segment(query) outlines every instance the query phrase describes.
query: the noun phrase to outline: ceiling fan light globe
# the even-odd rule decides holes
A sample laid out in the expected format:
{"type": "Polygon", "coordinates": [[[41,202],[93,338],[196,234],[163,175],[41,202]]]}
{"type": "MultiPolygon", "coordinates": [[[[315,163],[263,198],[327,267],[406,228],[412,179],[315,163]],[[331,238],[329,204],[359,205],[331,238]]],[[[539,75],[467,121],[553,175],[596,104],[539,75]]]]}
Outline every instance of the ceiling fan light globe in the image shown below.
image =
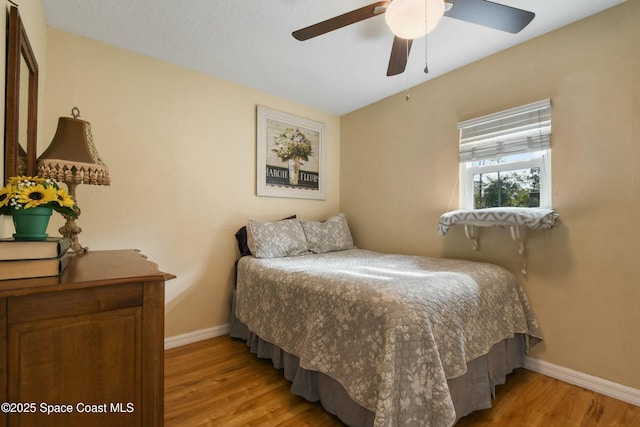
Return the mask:
{"type": "Polygon", "coordinates": [[[394,35],[404,39],[415,39],[423,36],[432,30],[438,23],[444,14],[445,8],[445,4],[444,0],[394,0],[389,5],[385,13],[385,20],[388,26],[394,35]],[[426,15],[425,12],[425,4],[426,6],[426,15]]]}

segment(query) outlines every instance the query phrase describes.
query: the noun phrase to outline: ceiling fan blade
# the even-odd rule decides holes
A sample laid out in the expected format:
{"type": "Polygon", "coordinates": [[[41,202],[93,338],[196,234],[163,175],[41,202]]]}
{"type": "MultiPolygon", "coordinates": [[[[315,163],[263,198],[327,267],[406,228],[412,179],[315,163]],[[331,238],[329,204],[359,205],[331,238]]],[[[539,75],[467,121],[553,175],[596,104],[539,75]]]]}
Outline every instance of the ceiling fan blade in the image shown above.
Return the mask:
{"type": "Polygon", "coordinates": [[[402,39],[396,36],[395,35],[393,43],[387,71],[387,76],[394,76],[403,73],[405,70],[409,54],[413,40],[402,39]]]}
{"type": "Polygon", "coordinates": [[[511,33],[518,33],[530,23],[535,16],[535,13],[484,0],[453,0],[451,9],[444,13],[445,16],[511,33]]]}
{"type": "Polygon", "coordinates": [[[329,19],[293,32],[292,36],[298,40],[303,41],[361,21],[381,14],[385,12],[387,7],[391,1],[379,1],[369,5],[329,19]]]}

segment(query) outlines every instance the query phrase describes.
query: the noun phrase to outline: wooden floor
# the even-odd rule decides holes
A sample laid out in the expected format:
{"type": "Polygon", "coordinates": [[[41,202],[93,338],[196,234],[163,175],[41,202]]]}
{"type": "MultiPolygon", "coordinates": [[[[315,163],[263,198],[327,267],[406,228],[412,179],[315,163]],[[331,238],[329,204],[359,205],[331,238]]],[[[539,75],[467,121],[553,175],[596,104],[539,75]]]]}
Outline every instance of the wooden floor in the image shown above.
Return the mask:
{"type": "MultiPolygon", "coordinates": [[[[259,359],[249,351],[245,342],[222,336],[165,351],[165,427],[213,426],[220,427],[242,426],[337,427],[345,426],[336,417],[328,413],[317,403],[310,403],[289,392],[290,384],[279,371],[273,368],[270,361],[259,359]]],[[[505,385],[499,386],[493,408],[476,412],[460,420],[455,427],[482,426],[542,426],[546,427],[585,426],[640,426],[640,408],[530,371],[519,369],[509,376],[505,385]]]]}

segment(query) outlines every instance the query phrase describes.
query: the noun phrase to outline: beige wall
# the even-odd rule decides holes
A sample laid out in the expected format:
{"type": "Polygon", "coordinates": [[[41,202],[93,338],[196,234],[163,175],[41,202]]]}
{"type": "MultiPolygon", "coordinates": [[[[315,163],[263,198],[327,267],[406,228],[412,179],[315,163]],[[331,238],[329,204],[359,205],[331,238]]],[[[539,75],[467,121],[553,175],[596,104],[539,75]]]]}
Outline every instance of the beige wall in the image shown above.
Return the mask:
{"type": "Polygon", "coordinates": [[[341,209],[348,215],[357,245],[377,250],[483,260],[499,263],[518,275],[527,292],[541,324],[546,340],[531,351],[534,358],[640,389],[640,233],[637,220],[640,209],[640,0],[631,0],[619,6],[480,61],[411,89],[410,102],[401,93],[342,117],[341,152],[341,209]],[[528,280],[519,273],[523,261],[506,229],[481,229],[479,251],[474,253],[461,227],[455,227],[444,237],[437,235],[438,218],[445,211],[458,208],[457,177],[457,122],[545,98],[552,98],[552,157],[553,205],[560,215],[560,222],[553,230],[528,233],[528,280]]]}
{"type": "Polygon", "coordinates": [[[46,145],[55,133],[58,117],[69,115],[72,107],[77,105],[83,119],[91,123],[95,142],[101,156],[109,167],[112,180],[110,187],[80,185],[77,191],[82,213],[79,223],[83,229],[79,241],[91,249],[138,248],[165,271],[179,276],[166,285],[166,336],[170,337],[226,324],[229,320],[228,300],[237,252],[234,234],[250,217],[269,220],[295,213],[306,218],[319,219],[337,213],[339,206],[339,117],[302,106],[286,100],[67,33],[51,29],[48,35],[47,89],[45,93],[45,110],[42,118],[46,145]],[[255,196],[256,104],[262,105],[325,123],[327,127],[327,201],[260,197],[255,196]]]}

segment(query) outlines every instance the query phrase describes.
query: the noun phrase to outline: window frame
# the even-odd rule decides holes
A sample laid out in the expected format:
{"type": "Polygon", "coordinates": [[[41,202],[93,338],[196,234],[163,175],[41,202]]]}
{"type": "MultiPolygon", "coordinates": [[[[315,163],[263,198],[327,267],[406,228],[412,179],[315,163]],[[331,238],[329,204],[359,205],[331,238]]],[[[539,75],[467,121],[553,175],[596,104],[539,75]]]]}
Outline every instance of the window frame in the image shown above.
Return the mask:
{"type": "Polygon", "coordinates": [[[542,155],[528,160],[524,160],[498,163],[484,166],[472,166],[473,161],[461,163],[459,163],[459,179],[460,183],[459,202],[460,209],[475,209],[474,202],[473,175],[479,173],[484,173],[507,172],[521,169],[540,168],[540,208],[552,208],[551,181],[551,148],[545,150],[541,150],[542,155]]]}
{"type": "Polygon", "coordinates": [[[460,132],[459,147],[459,209],[471,210],[476,209],[474,203],[474,175],[480,173],[484,174],[534,168],[540,168],[540,208],[552,208],[551,171],[551,99],[546,99],[457,123],[460,132]],[[534,154],[531,158],[524,160],[500,161],[519,153],[527,153],[534,154]],[[497,163],[481,166],[472,166],[475,161],[497,159],[497,163]],[[475,149],[479,150],[476,157],[475,149]]]}

